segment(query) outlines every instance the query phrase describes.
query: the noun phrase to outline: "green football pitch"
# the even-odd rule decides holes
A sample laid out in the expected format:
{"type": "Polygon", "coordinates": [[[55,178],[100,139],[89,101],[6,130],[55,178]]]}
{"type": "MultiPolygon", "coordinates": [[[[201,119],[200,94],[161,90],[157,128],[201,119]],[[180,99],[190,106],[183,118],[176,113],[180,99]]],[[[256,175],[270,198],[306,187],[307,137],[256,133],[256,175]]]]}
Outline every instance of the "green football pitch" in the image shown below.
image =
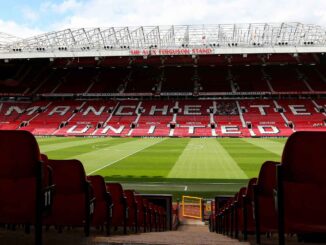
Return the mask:
{"type": "Polygon", "coordinates": [[[178,197],[183,194],[207,197],[211,197],[221,194],[232,194],[242,186],[246,185],[249,178],[256,177],[263,162],[267,160],[280,161],[282,150],[286,139],[280,138],[153,138],[112,138],[51,137],[37,139],[42,153],[46,153],[50,159],[77,159],[82,162],[88,175],[102,175],[108,181],[122,183],[124,188],[133,189],[142,193],[170,193],[178,197]]]}

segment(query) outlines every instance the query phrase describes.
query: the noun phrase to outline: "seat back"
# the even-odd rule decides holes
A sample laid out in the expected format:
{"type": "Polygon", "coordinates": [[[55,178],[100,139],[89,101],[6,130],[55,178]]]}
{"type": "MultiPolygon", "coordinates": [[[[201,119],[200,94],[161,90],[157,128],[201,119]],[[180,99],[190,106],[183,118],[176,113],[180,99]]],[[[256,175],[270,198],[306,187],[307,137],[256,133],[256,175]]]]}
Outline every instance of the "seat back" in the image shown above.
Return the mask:
{"type": "Polygon", "coordinates": [[[30,132],[26,131],[4,130],[0,130],[0,147],[1,151],[0,172],[0,178],[20,178],[31,177],[35,176],[36,167],[36,163],[41,160],[38,144],[34,136],[30,132]]]}
{"type": "Polygon", "coordinates": [[[124,234],[126,231],[126,227],[127,223],[126,218],[126,202],[122,187],[120,183],[106,183],[106,187],[107,189],[110,193],[113,205],[112,218],[112,225],[115,226],[124,226],[124,234]]]}
{"type": "Polygon", "coordinates": [[[266,161],[262,166],[260,170],[259,175],[257,181],[257,190],[259,193],[259,195],[273,197],[273,192],[276,186],[276,167],[279,163],[278,162],[266,161]]]}
{"type": "Polygon", "coordinates": [[[82,164],[79,160],[55,160],[49,159],[48,162],[51,167],[53,171],[53,182],[56,186],[56,193],[67,194],[72,194],[83,193],[85,192],[86,176],[84,168],[82,164]]]}
{"type": "Polygon", "coordinates": [[[257,178],[253,178],[249,180],[245,195],[246,195],[247,198],[250,203],[253,201],[253,185],[257,183],[257,178]]]}
{"type": "Polygon", "coordinates": [[[96,202],[102,201],[106,200],[106,193],[107,193],[105,181],[103,177],[99,175],[96,175],[92,176],[87,176],[87,180],[89,180],[90,181],[93,188],[93,193],[96,199],[96,202]]]}
{"type": "Polygon", "coordinates": [[[133,208],[137,207],[134,205],[136,205],[135,192],[134,190],[133,190],[124,190],[124,193],[127,199],[127,202],[128,208],[133,208]]]}
{"type": "Polygon", "coordinates": [[[237,197],[236,202],[237,200],[238,206],[242,207],[243,205],[243,195],[245,195],[247,191],[247,188],[246,187],[242,187],[239,191],[237,197]]]}
{"type": "Polygon", "coordinates": [[[106,183],[106,187],[109,192],[110,192],[113,203],[115,203],[115,206],[117,203],[121,203],[123,196],[124,196],[123,189],[120,183],[106,183]]]}
{"type": "Polygon", "coordinates": [[[127,203],[128,211],[128,224],[131,225],[136,225],[137,217],[137,205],[135,195],[135,191],[133,190],[124,190],[124,195],[125,193],[127,203]]]}
{"type": "Polygon", "coordinates": [[[326,185],[325,171],[326,173],[326,156],[325,152],[326,146],[326,132],[317,132],[301,131],[293,134],[289,137],[285,145],[282,156],[282,162],[284,175],[283,178],[288,181],[295,182],[305,182],[326,185]]]}

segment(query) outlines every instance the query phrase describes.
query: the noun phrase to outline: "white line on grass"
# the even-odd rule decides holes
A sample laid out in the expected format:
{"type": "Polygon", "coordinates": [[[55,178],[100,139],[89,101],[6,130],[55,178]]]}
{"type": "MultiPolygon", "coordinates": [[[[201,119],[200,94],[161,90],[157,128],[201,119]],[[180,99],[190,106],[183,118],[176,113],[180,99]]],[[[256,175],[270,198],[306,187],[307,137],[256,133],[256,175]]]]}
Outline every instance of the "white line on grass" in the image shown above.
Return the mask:
{"type": "Polygon", "coordinates": [[[162,141],[159,141],[153,144],[147,146],[134,152],[127,155],[110,163],[100,167],[100,168],[97,169],[86,174],[89,175],[94,174],[94,173],[99,171],[116,163],[122,160],[139,152],[147,148],[155,145],[165,140],[164,138],[162,141]]]}
{"type": "Polygon", "coordinates": [[[122,183],[122,185],[127,184],[125,185],[130,185],[132,184],[134,186],[153,187],[164,187],[166,186],[180,188],[178,187],[185,189],[187,189],[187,186],[181,185],[169,185],[153,184],[147,184],[131,183],[122,183]]]}

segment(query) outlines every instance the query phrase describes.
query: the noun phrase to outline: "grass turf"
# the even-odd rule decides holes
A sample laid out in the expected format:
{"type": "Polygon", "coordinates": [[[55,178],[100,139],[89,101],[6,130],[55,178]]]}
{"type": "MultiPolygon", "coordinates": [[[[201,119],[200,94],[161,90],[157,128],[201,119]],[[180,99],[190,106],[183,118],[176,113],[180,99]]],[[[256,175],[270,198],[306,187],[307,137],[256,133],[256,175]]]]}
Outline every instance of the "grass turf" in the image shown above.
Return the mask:
{"type": "Polygon", "coordinates": [[[100,174],[108,181],[119,181],[127,188],[131,188],[143,193],[173,193],[178,197],[183,194],[190,195],[199,195],[205,197],[212,197],[219,194],[232,194],[242,186],[246,185],[249,178],[257,176],[262,163],[267,160],[279,161],[285,139],[270,139],[252,138],[248,139],[232,138],[115,138],[53,138],[38,138],[41,151],[45,153],[52,159],[78,159],[82,161],[87,174],[100,174]]]}

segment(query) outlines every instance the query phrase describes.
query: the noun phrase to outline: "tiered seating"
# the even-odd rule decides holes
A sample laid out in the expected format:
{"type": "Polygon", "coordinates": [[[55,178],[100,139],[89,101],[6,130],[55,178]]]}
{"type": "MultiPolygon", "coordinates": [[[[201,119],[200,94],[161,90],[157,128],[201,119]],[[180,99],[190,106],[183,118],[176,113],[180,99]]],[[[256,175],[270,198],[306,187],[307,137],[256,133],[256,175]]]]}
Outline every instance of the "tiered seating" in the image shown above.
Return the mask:
{"type": "Polygon", "coordinates": [[[321,130],[324,128],[323,126],[326,116],[316,110],[316,106],[312,102],[311,100],[278,100],[278,104],[286,110],[284,114],[290,122],[293,122],[296,131],[309,130],[321,130]]]}
{"type": "Polygon", "coordinates": [[[246,110],[243,114],[244,121],[248,124],[250,123],[253,131],[255,135],[260,136],[264,135],[263,132],[268,132],[265,135],[281,136],[288,136],[294,132],[290,129],[292,128],[287,127],[284,119],[279,112],[275,111],[275,105],[272,100],[243,100],[239,101],[241,109],[242,108],[246,110]]]}
{"type": "Polygon", "coordinates": [[[326,89],[326,81],[325,83],[317,72],[317,69],[309,67],[304,66],[299,69],[300,71],[305,77],[308,83],[314,91],[325,91],[326,89]]]}
{"type": "Polygon", "coordinates": [[[241,122],[238,110],[235,101],[225,101],[221,100],[217,101],[216,102],[216,111],[214,115],[214,122],[218,125],[215,129],[217,135],[222,136],[236,136],[241,137],[248,136],[249,134],[246,128],[244,128],[241,122]]]}
{"type": "Polygon", "coordinates": [[[0,169],[0,223],[14,225],[20,224],[25,225],[25,230],[29,231],[29,225],[35,225],[35,244],[38,245],[42,244],[42,223],[44,211],[51,207],[51,196],[50,187],[48,183],[49,178],[42,178],[45,167],[42,163],[38,145],[33,135],[26,131],[6,131],[0,130],[0,137],[1,160],[0,169]]]}
{"type": "Polygon", "coordinates": [[[92,69],[73,69],[69,71],[69,72],[65,77],[65,78],[61,85],[57,88],[55,92],[58,93],[85,93],[92,82],[96,73],[96,70],[92,69]]]}
{"type": "Polygon", "coordinates": [[[297,233],[301,234],[322,233],[326,233],[326,210],[325,212],[326,201],[324,197],[326,193],[325,165],[326,159],[325,154],[326,136],[326,132],[297,132],[288,139],[284,148],[282,156],[281,164],[277,166],[277,184],[276,188],[277,196],[278,215],[279,227],[279,244],[284,245],[284,233],[297,233]]]}
{"type": "Polygon", "coordinates": [[[23,94],[28,87],[28,84],[25,83],[24,78],[29,72],[32,68],[27,64],[22,63],[24,62],[19,62],[16,66],[12,64],[1,64],[0,81],[0,93],[19,94],[23,94]]]}
{"type": "MultiPolygon", "coordinates": [[[[97,228],[105,226],[109,235],[111,226],[123,226],[126,234],[128,227],[137,233],[141,225],[144,229],[160,231],[165,230],[167,221],[165,209],[168,203],[161,206],[151,203],[149,199],[136,194],[131,190],[123,190],[119,183],[105,183],[102,176],[90,176],[86,179],[85,171],[81,162],[77,160],[56,160],[48,159],[46,155],[40,154],[37,142],[32,134],[27,131],[10,131],[0,130],[0,146],[2,150],[2,156],[0,176],[0,225],[9,225],[15,228],[22,225],[29,234],[31,225],[35,225],[35,245],[42,245],[42,224],[48,229],[52,226],[61,233],[65,227],[84,227],[85,236],[89,235],[91,226],[97,228]],[[142,211],[138,212],[138,206],[142,211]],[[144,222],[149,219],[149,223],[144,222]],[[141,218],[138,213],[143,215],[141,218]],[[16,153],[19,148],[19,154],[16,153]]],[[[156,201],[159,196],[155,195],[156,201]]],[[[161,197],[163,201],[166,197],[161,197]]]]}
{"type": "Polygon", "coordinates": [[[120,85],[122,85],[124,80],[128,74],[126,70],[121,68],[102,68],[98,70],[97,78],[95,78],[95,82],[91,89],[90,88],[89,93],[117,93],[120,85]]]}
{"type": "Polygon", "coordinates": [[[116,105],[116,102],[112,101],[87,101],[83,106],[78,112],[74,114],[74,117],[70,119],[68,125],[56,132],[56,135],[91,135],[97,132],[97,128],[103,127],[104,123],[107,121],[116,105]],[[66,130],[72,128],[71,127],[75,127],[73,133],[66,130]],[[89,128],[86,133],[82,133],[85,128],[89,128]]]}
{"type": "MultiPolygon", "coordinates": [[[[28,126],[21,129],[27,130],[31,132],[35,135],[50,135],[54,133],[59,127],[62,122],[67,122],[69,118],[73,115],[73,111],[77,108],[81,106],[83,102],[79,101],[59,101],[61,102],[56,101],[56,102],[51,103],[49,107],[32,120],[30,121],[28,126]]],[[[36,112],[33,114],[35,115],[38,113],[36,112]]]]}
{"type": "Polygon", "coordinates": [[[227,79],[228,75],[228,73],[227,69],[218,68],[212,67],[200,67],[198,70],[198,75],[200,79],[199,82],[202,88],[199,92],[231,92],[231,88],[230,83],[227,79]]]}
{"type": "Polygon", "coordinates": [[[193,68],[189,67],[168,67],[164,68],[164,73],[165,81],[163,82],[162,91],[165,92],[167,91],[172,92],[192,92],[194,87],[194,82],[192,79],[194,72],[193,68]]]}
{"type": "MultiPolygon", "coordinates": [[[[326,214],[325,207],[326,203],[324,197],[326,188],[326,184],[324,176],[324,167],[322,163],[326,162],[324,151],[326,143],[326,132],[297,132],[291,135],[287,141],[283,151],[281,163],[267,161],[262,165],[257,182],[253,179],[249,182],[247,189],[243,188],[233,197],[228,198],[224,206],[218,208],[212,215],[215,216],[217,232],[240,238],[239,231],[245,241],[248,233],[256,232],[256,243],[261,244],[260,234],[265,234],[278,233],[278,245],[285,245],[285,238],[284,234],[295,234],[303,241],[309,241],[313,234],[314,240],[324,241],[324,236],[317,236],[326,233],[326,214]],[[248,214],[254,210],[254,214],[248,214]]],[[[272,239],[273,235],[268,237],[272,239]]]]}
{"type": "Polygon", "coordinates": [[[134,71],[132,74],[131,79],[132,80],[128,81],[127,87],[125,91],[127,93],[136,93],[147,92],[151,93],[155,91],[154,86],[158,81],[157,81],[159,73],[159,70],[156,70],[145,68],[134,71]]]}
{"type": "Polygon", "coordinates": [[[247,137],[256,136],[290,136],[294,131],[309,130],[325,130],[325,115],[326,102],[321,99],[309,100],[305,99],[295,100],[283,99],[277,100],[263,99],[238,100],[242,116],[239,113],[236,101],[232,100],[178,100],[178,112],[173,111],[177,101],[135,100],[122,100],[117,102],[113,100],[63,101],[40,101],[32,103],[14,103],[4,102],[0,104],[0,129],[16,129],[27,130],[36,135],[60,135],[64,136],[71,135],[148,136],[174,136],[178,137],[225,136],[247,137]],[[174,124],[175,128],[170,128],[170,124],[174,124]]]}
{"type": "Polygon", "coordinates": [[[210,120],[209,113],[209,108],[213,106],[212,101],[199,101],[201,100],[194,101],[190,101],[187,100],[183,101],[179,101],[179,107],[182,111],[178,113],[176,123],[177,127],[176,127],[174,132],[174,136],[178,136],[182,137],[189,136],[211,136],[210,120]]]}
{"type": "Polygon", "coordinates": [[[261,92],[266,91],[270,91],[270,90],[262,74],[261,69],[260,67],[256,67],[248,66],[250,67],[232,68],[232,70],[233,80],[235,85],[235,89],[238,91],[245,92],[250,92],[259,91],[261,92]]]}
{"type": "Polygon", "coordinates": [[[68,74],[68,70],[66,69],[53,69],[49,71],[49,75],[48,76],[41,85],[39,89],[35,92],[39,94],[48,93],[55,92],[55,91],[59,84],[63,81],[62,79],[68,74]]]}
{"type": "Polygon", "coordinates": [[[4,103],[0,103],[0,129],[7,130],[16,129],[19,127],[21,120],[20,122],[19,118],[21,114],[18,112],[23,111],[30,106],[30,103],[16,103],[2,102],[4,103]]]}
{"type": "Polygon", "coordinates": [[[278,67],[274,66],[275,67],[267,67],[266,70],[267,74],[271,77],[271,81],[270,82],[274,90],[274,91],[278,92],[295,91],[309,91],[307,87],[303,82],[303,81],[298,78],[298,74],[296,72],[294,68],[283,66],[278,67]]]}
{"type": "Polygon", "coordinates": [[[303,64],[308,64],[306,65],[314,64],[316,63],[316,59],[313,54],[305,53],[307,54],[303,53],[299,55],[298,58],[302,65],[303,64]]]}
{"type": "Polygon", "coordinates": [[[142,104],[143,112],[140,117],[136,128],[132,131],[132,136],[144,136],[142,135],[151,136],[168,136],[170,131],[169,125],[173,118],[173,114],[171,111],[175,104],[175,102],[171,101],[143,101],[142,104]],[[149,131],[152,126],[156,126],[153,132],[149,134],[149,131]],[[154,110],[152,114],[151,112],[152,108],[154,110]],[[154,111],[159,110],[161,111],[154,111]],[[165,110],[166,107],[166,112],[165,110]]]}

